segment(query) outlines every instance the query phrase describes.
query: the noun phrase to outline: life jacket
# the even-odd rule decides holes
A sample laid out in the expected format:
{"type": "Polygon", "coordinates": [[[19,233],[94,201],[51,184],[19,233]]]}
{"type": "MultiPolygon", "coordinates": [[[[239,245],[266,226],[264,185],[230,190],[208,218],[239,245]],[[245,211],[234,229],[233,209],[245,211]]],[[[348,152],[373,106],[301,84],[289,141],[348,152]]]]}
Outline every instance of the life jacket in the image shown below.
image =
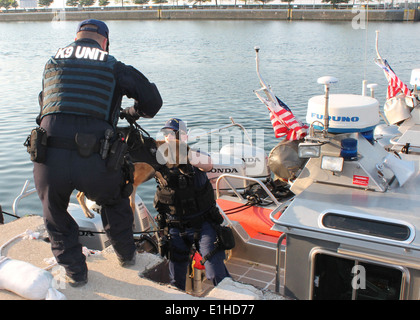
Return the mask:
{"type": "Polygon", "coordinates": [[[169,169],[165,167],[159,171],[166,182],[165,187],[159,179],[154,201],[154,206],[159,213],[166,213],[171,215],[180,220],[188,220],[188,219],[207,212],[215,206],[214,192],[210,182],[206,177],[205,182],[202,186],[197,186],[194,177],[194,171],[186,174],[181,172],[178,168],[169,169]]]}
{"type": "Polygon", "coordinates": [[[41,118],[48,114],[59,113],[63,113],[92,116],[99,119],[107,121],[114,125],[118,119],[115,115],[112,115],[112,99],[116,83],[113,71],[116,60],[113,56],[108,55],[108,52],[102,50],[98,44],[92,40],[83,39],[75,42],[64,48],[59,49],[54,57],[49,60],[45,66],[43,78],[43,96],[42,103],[41,118]]]}

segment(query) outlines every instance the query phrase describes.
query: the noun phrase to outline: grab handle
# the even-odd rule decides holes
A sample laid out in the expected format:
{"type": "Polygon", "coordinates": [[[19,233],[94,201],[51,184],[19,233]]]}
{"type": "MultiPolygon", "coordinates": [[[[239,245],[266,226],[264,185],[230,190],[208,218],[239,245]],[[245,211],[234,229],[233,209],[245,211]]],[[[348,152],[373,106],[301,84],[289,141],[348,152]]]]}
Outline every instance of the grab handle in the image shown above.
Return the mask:
{"type": "Polygon", "coordinates": [[[29,180],[26,180],[24,186],[21,191],[21,192],[15,199],[12,206],[13,211],[14,215],[19,216],[17,212],[18,210],[18,204],[20,201],[22,199],[36,192],[36,188],[33,188],[29,190],[27,190],[29,185],[29,180]]]}

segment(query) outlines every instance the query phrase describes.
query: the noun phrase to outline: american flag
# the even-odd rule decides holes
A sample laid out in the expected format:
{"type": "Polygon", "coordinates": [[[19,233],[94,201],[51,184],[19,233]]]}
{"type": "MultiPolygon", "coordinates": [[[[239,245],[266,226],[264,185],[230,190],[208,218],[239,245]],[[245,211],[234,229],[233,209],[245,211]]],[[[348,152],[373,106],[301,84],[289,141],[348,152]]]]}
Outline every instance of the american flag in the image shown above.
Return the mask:
{"type": "Polygon", "coordinates": [[[395,97],[400,91],[406,95],[407,96],[411,96],[411,92],[409,88],[398,78],[386,60],[377,60],[375,61],[378,66],[382,68],[388,81],[387,95],[387,99],[389,99],[395,97]]]}
{"type": "Polygon", "coordinates": [[[287,105],[281,101],[277,96],[277,103],[273,103],[266,100],[266,104],[268,109],[270,113],[270,118],[274,131],[276,138],[285,137],[288,141],[299,140],[306,136],[308,127],[307,125],[303,125],[293,114],[287,105]]]}

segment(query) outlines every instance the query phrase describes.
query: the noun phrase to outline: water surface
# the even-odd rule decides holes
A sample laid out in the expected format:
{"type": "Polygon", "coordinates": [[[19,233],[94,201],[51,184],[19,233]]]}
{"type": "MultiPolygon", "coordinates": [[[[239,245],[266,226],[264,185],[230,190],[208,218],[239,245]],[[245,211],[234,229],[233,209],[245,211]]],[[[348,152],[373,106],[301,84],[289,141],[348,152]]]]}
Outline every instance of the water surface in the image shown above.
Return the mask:
{"type": "MultiPolygon", "coordinates": [[[[323,94],[323,88],[315,82],[318,77],[329,75],[337,77],[340,82],[332,87],[331,93],[361,93],[361,81],[366,78],[368,83],[379,83],[376,96],[383,106],[387,84],[382,72],[373,62],[375,55],[375,31],[380,29],[380,49],[383,57],[387,58],[397,75],[405,82],[409,82],[411,69],[420,67],[419,55],[420,23],[368,23],[367,29],[353,29],[350,22],[272,21],[109,21],[110,35],[110,53],[123,62],[135,66],[157,85],[164,100],[164,106],[154,119],[141,119],[140,123],[153,137],[168,118],[175,116],[186,120],[190,128],[213,129],[229,123],[229,115],[250,130],[265,129],[264,147],[267,152],[278,142],[273,133],[266,108],[256,97],[253,92],[259,85],[255,70],[255,45],[260,47],[261,72],[274,91],[292,110],[300,119],[305,120],[307,100],[314,95],[323,94]]],[[[13,201],[20,191],[26,179],[30,180],[33,188],[32,165],[23,143],[30,130],[36,126],[35,118],[39,110],[37,99],[41,86],[41,78],[45,62],[58,48],[66,46],[74,39],[77,21],[43,22],[0,23],[0,79],[1,87],[0,104],[1,108],[0,125],[0,202],[4,211],[11,212],[13,201]]],[[[20,214],[41,214],[41,207],[36,195],[21,201],[20,214]]],[[[139,193],[150,208],[156,182],[150,181],[139,188],[139,193]]],[[[131,102],[125,98],[123,106],[129,106],[131,102]]]]}

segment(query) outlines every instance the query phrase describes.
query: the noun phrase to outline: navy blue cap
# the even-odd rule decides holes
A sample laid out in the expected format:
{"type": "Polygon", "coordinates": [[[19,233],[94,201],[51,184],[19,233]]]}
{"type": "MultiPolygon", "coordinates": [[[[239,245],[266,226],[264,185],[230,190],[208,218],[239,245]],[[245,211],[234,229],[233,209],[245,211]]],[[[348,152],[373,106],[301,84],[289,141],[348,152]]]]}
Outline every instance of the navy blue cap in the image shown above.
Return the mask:
{"type": "Polygon", "coordinates": [[[172,118],[167,121],[162,129],[171,129],[175,131],[182,131],[185,133],[187,133],[187,127],[185,123],[180,119],[176,118],[172,118]]]}
{"type": "Polygon", "coordinates": [[[95,32],[103,36],[108,39],[109,37],[109,30],[106,24],[102,21],[94,19],[88,19],[79,23],[78,27],[77,28],[77,33],[81,31],[86,31],[95,32]],[[86,25],[94,25],[98,28],[88,27],[89,26],[83,27],[86,25]]]}

